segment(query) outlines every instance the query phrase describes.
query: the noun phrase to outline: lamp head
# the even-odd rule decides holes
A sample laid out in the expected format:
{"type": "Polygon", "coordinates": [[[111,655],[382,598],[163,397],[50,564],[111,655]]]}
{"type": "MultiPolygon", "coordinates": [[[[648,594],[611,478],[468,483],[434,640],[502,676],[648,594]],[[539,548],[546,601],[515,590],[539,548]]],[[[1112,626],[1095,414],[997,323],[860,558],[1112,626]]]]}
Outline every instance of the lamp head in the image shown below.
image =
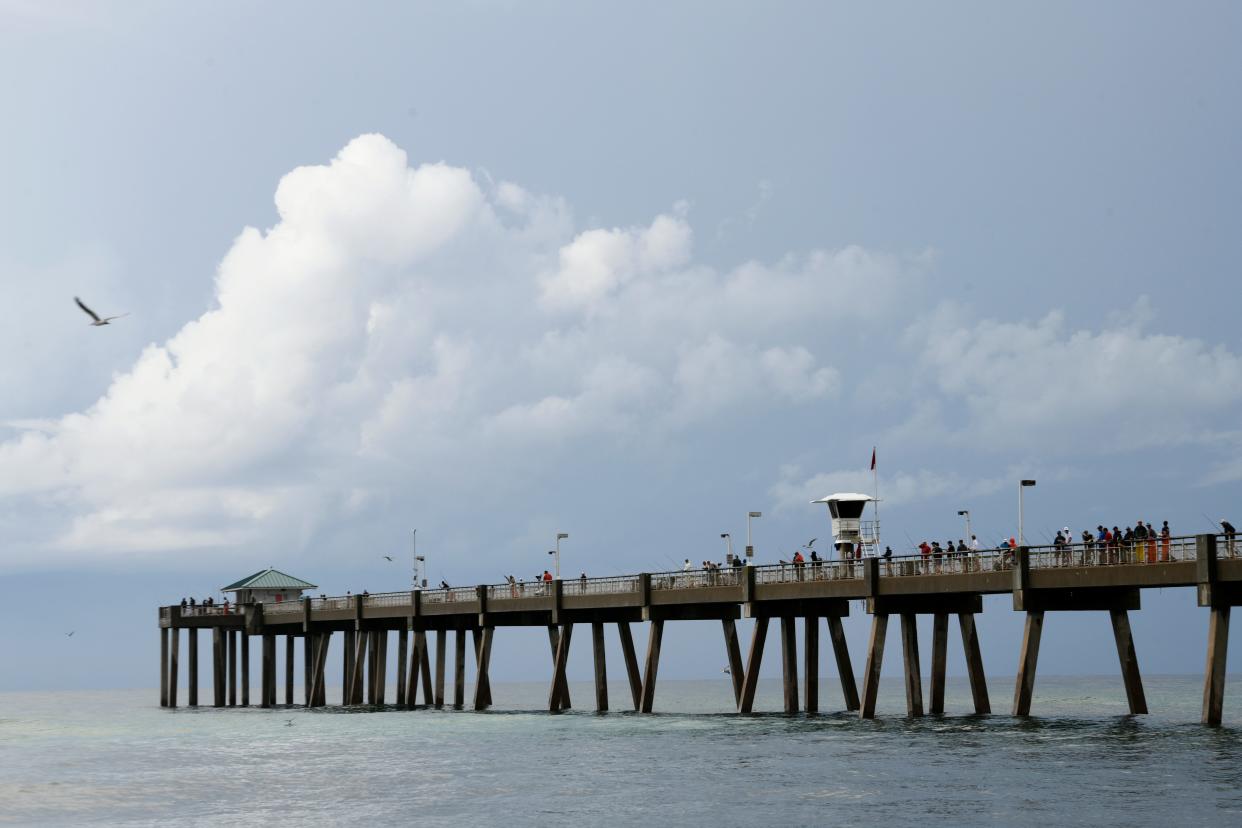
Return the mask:
{"type": "Polygon", "coordinates": [[[957,513],[958,516],[964,516],[970,513],[969,512],[968,510],[958,510],[957,513]]]}
{"type": "Polygon", "coordinates": [[[762,513],[758,511],[752,511],[748,513],[748,517],[755,518],[762,517],[762,513]]]}
{"type": "Polygon", "coordinates": [[[720,536],[723,540],[723,538],[728,538],[730,537],[730,533],[721,533],[720,536]]]}
{"type": "Polygon", "coordinates": [[[1036,480],[1030,479],[1025,479],[1020,481],[1020,485],[1024,487],[1034,487],[1036,484],[1036,480]]]}
{"type": "Polygon", "coordinates": [[[557,540],[566,539],[570,536],[566,533],[558,533],[557,536],[557,540]]]}

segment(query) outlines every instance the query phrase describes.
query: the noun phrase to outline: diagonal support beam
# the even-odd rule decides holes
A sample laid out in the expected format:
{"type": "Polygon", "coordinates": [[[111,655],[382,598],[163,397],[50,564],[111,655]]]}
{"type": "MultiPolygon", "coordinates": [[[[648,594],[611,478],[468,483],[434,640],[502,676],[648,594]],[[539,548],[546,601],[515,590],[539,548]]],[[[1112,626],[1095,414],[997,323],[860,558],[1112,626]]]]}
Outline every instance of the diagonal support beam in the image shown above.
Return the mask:
{"type": "Polygon", "coordinates": [[[768,617],[758,617],[755,621],[745,674],[741,699],[739,705],[739,713],[750,714],[753,709],[753,704],[757,686],[769,621],[768,617]]]}
{"type": "MultiPolygon", "coordinates": [[[[557,710],[571,709],[572,705],[567,684],[567,680],[563,680],[560,685],[555,688],[558,695],[557,704],[557,710]]],[[[548,634],[551,654],[554,666],[559,643],[560,633],[556,625],[548,625],[548,634]]]]}
{"type": "Polygon", "coordinates": [[[568,709],[563,703],[564,697],[562,688],[567,685],[566,670],[572,635],[573,623],[564,623],[557,637],[557,644],[554,658],[552,679],[549,691],[549,711],[553,713],[568,709]]]}
{"type": "Polygon", "coordinates": [[[1027,716],[1030,712],[1040,641],[1044,619],[1044,611],[1029,611],[1026,618],[1016,681],[1013,716],[1027,716]]]}
{"type": "Polygon", "coordinates": [[[860,706],[859,694],[841,618],[836,616],[826,617],[836,664],[843,692],[846,709],[850,711],[858,710],[860,706]]]}
{"type": "Polygon", "coordinates": [[[1127,611],[1123,609],[1112,609],[1110,615],[1130,714],[1146,714],[1148,711],[1127,611]]]}
{"type": "Polygon", "coordinates": [[[866,665],[864,673],[860,714],[861,719],[874,719],[888,620],[888,614],[875,613],[872,618],[872,626],[870,635],[866,665]]]}
{"type": "Polygon", "coordinates": [[[979,715],[986,715],[991,713],[990,703],[978,636],[973,613],[959,613],[958,617],[975,712],[979,715]]]}
{"type": "Polygon", "coordinates": [[[646,713],[652,713],[659,662],[664,621],[660,619],[654,619],[649,622],[649,639],[643,680],[641,712],[646,713]]]}
{"type": "Polygon", "coordinates": [[[618,631],[621,644],[629,682],[634,710],[639,711],[641,707],[642,689],[642,680],[636,656],[632,633],[628,622],[617,622],[618,631]]]}
{"type": "Polygon", "coordinates": [[[723,630],[730,677],[732,682],[735,699],[735,705],[740,705],[744,680],[745,669],[741,658],[739,642],[734,619],[728,618],[722,620],[723,630]]]}
{"type": "Polygon", "coordinates": [[[477,659],[477,676],[475,689],[474,710],[485,710],[491,703],[490,684],[488,676],[494,628],[489,626],[482,629],[480,638],[476,649],[477,659]]]}

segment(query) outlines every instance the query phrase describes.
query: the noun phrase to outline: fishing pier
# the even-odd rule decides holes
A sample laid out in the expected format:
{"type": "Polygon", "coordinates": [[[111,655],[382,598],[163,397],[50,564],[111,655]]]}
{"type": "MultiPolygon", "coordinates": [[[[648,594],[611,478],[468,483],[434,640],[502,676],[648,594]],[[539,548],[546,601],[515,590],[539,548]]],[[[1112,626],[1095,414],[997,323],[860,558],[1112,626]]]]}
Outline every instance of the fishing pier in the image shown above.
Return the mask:
{"type": "Polygon", "coordinates": [[[497,630],[513,627],[546,627],[551,651],[547,710],[557,713],[572,706],[565,672],[575,627],[590,627],[594,661],[595,710],[609,710],[604,638],[607,626],[617,627],[630,693],[624,704],[646,714],[654,709],[662,636],[666,621],[719,620],[738,713],[751,713],[770,623],[778,619],[785,713],[818,712],[821,618],[825,621],[847,709],[873,719],[889,617],[900,618],[907,716],[925,715],[916,616],[932,615],[931,670],[926,713],[943,715],[949,616],[957,615],[975,714],[992,713],[975,623],[984,595],[1011,593],[1014,611],[1025,613],[1025,630],[1018,648],[1012,715],[1029,716],[1044,618],[1049,612],[1108,611],[1130,713],[1148,712],[1128,614],[1139,610],[1142,589],[1194,587],[1208,617],[1202,722],[1213,726],[1221,723],[1230,609],[1242,602],[1242,561],[1233,536],[1199,535],[1112,545],[1096,544],[955,552],[939,556],[865,557],[842,560],[491,585],[216,606],[160,607],[160,705],[177,707],[181,632],[186,631],[188,705],[198,705],[198,631],[211,629],[212,706],[250,705],[250,649],[253,638],[261,645],[259,706],[278,705],[277,643],[284,637],[284,705],[294,705],[295,651],[302,649],[304,706],[326,706],[325,668],[334,650],[344,667],[341,697],[345,705],[385,705],[390,634],[397,636],[396,706],[423,706],[486,709],[493,704],[488,668],[497,630]],[[859,689],[842,625],[853,600],[863,600],[872,627],[859,689]],[[741,617],[756,621],[744,660],[736,623],[741,617]],[[445,702],[448,634],[453,633],[453,697],[445,702]],[[641,668],[630,625],[645,623],[647,644],[641,668]],[[466,669],[473,664],[473,698],[466,704],[466,669]],[[799,620],[803,626],[801,659],[795,630],[799,620]]]}

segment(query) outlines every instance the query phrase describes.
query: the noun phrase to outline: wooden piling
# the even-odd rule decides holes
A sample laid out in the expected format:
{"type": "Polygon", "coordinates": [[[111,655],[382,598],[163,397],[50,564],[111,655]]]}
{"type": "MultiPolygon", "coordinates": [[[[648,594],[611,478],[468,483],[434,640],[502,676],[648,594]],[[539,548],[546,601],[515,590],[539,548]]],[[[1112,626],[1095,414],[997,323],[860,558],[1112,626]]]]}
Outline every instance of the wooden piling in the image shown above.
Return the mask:
{"type": "Polygon", "coordinates": [[[760,617],[755,619],[751,644],[749,649],[741,699],[739,705],[739,713],[750,714],[753,709],[753,704],[757,686],[769,621],[768,617],[760,617]]]}
{"type": "Polygon", "coordinates": [[[1026,716],[1030,713],[1040,640],[1044,618],[1044,611],[1028,611],[1025,624],[1015,688],[1013,716],[1026,716]]]}
{"type": "Polygon", "coordinates": [[[187,702],[189,706],[194,707],[198,705],[198,654],[197,649],[198,631],[195,627],[187,628],[188,658],[188,673],[187,702]]]}
{"type": "Polygon", "coordinates": [[[172,708],[177,707],[177,699],[179,678],[178,671],[180,630],[174,627],[171,631],[171,645],[168,675],[168,706],[172,708]]]}
{"type": "Polygon", "coordinates": [[[730,677],[732,682],[735,699],[735,706],[740,704],[743,686],[745,669],[741,658],[739,642],[734,618],[722,619],[722,624],[730,677]]]}
{"type": "Polygon", "coordinates": [[[1127,611],[1123,609],[1111,609],[1110,614],[1130,714],[1146,714],[1148,711],[1127,611]]]}
{"type": "Polygon", "coordinates": [[[843,692],[846,709],[849,711],[858,710],[860,706],[858,690],[841,618],[836,616],[826,617],[836,664],[843,692]]]}
{"type": "Polygon", "coordinates": [[[594,672],[596,703],[596,712],[605,712],[609,710],[608,699],[606,655],[604,637],[604,624],[600,622],[592,622],[592,636],[594,663],[594,672]]]}
{"type": "MultiPolygon", "coordinates": [[[[555,691],[558,693],[558,710],[570,709],[572,706],[568,689],[567,680],[562,677],[555,691]]],[[[548,635],[552,660],[554,665],[559,643],[560,633],[556,625],[548,625],[548,635]]]]}
{"type": "Polygon", "coordinates": [[[618,622],[617,626],[632,697],[634,711],[641,710],[642,682],[635,651],[631,630],[628,622],[618,622]]]}
{"type": "Polygon", "coordinates": [[[408,630],[403,626],[398,632],[398,653],[396,683],[396,696],[395,703],[399,706],[407,705],[407,689],[406,684],[408,652],[408,630]]]}
{"type": "Polygon", "coordinates": [[[285,676],[284,680],[285,686],[285,704],[291,707],[294,703],[295,646],[295,637],[292,635],[286,635],[285,660],[285,676]]]}
{"type": "Polygon", "coordinates": [[[444,628],[437,631],[436,667],[434,695],[434,706],[438,709],[443,708],[445,696],[445,679],[447,632],[444,628]]]}
{"type": "Polygon", "coordinates": [[[979,715],[986,715],[991,713],[990,703],[978,636],[973,613],[959,613],[958,618],[975,713],[979,715]]]}
{"type": "Polygon", "coordinates": [[[912,613],[901,613],[901,626],[903,650],[903,659],[908,716],[919,717],[924,716],[921,682],[917,627],[917,616],[912,613]]]}
{"type": "Polygon", "coordinates": [[[455,663],[454,686],[454,699],[453,708],[459,710],[464,707],[465,683],[466,634],[464,629],[457,629],[455,637],[455,663]]]}
{"type": "Polygon", "coordinates": [[[874,719],[888,619],[888,614],[877,613],[872,616],[872,625],[863,680],[862,695],[860,710],[860,719],[874,719]]]}
{"type": "Polygon", "coordinates": [[[1229,606],[1210,607],[1207,654],[1204,682],[1202,724],[1217,727],[1221,725],[1223,714],[1223,706],[1226,678],[1226,663],[1230,616],[1231,610],[1229,606]]]}
{"type": "Polygon", "coordinates": [[[573,627],[573,623],[565,623],[558,633],[553,663],[553,675],[550,683],[548,708],[550,712],[559,712],[569,707],[565,702],[566,696],[562,688],[567,685],[566,668],[571,641],[573,627]]]}
{"type": "Polygon", "coordinates": [[[169,628],[160,628],[160,707],[167,707],[169,702],[168,688],[169,684],[169,628]]]}
{"type": "Polygon", "coordinates": [[[240,649],[241,663],[240,668],[241,690],[241,706],[250,706],[250,671],[249,648],[250,634],[243,629],[240,633],[240,649]]]}
{"type": "Polygon", "coordinates": [[[818,713],[819,643],[819,617],[815,615],[807,615],[804,619],[804,683],[805,711],[809,716],[818,713]]]}
{"type": "Polygon", "coordinates": [[[933,613],[933,628],[930,696],[929,701],[929,713],[934,716],[943,715],[947,662],[948,613],[933,613]]]}
{"type": "Polygon", "coordinates": [[[494,627],[482,627],[479,643],[476,649],[477,671],[474,705],[475,710],[484,710],[491,705],[492,701],[490,691],[489,670],[491,650],[494,633],[494,627]]]}
{"type": "Polygon", "coordinates": [[[654,619],[649,622],[649,639],[643,681],[642,702],[640,712],[647,713],[652,713],[657,678],[664,620],[660,619],[654,619]]]}
{"type": "Polygon", "coordinates": [[[780,618],[783,686],[783,695],[784,711],[787,715],[797,713],[799,709],[797,665],[796,628],[796,617],[784,616],[780,618]]]}
{"type": "Polygon", "coordinates": [[[227,634],[228,681],[228,706],[233,707],[237,705],[237,638],[239,634],[237,630],[230,630],[227,634]]]}

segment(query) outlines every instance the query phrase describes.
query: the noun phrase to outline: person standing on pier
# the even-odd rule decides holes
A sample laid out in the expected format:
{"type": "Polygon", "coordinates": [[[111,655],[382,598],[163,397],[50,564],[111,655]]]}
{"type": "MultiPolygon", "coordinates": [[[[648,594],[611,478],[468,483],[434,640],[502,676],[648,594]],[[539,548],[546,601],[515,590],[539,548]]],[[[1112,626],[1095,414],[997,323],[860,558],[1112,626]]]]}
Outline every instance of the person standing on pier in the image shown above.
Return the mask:
{"type": "Polygon", "coordinates": [[[1226,540],[1226,547],[1228,556],[1234,557],[1234,542],[1236,534],[1236,529],[1229,521],[1222,519],[1220,524],[1226,540]]]}
{"type": "Polygon", "coordinates": [[[1164,520],[1160,531],[1161,547],[1161,561],[1165,562],[1169,561],[1169,554],[1171,533],[1168,525],[1168,521],[1164,520]]]}

